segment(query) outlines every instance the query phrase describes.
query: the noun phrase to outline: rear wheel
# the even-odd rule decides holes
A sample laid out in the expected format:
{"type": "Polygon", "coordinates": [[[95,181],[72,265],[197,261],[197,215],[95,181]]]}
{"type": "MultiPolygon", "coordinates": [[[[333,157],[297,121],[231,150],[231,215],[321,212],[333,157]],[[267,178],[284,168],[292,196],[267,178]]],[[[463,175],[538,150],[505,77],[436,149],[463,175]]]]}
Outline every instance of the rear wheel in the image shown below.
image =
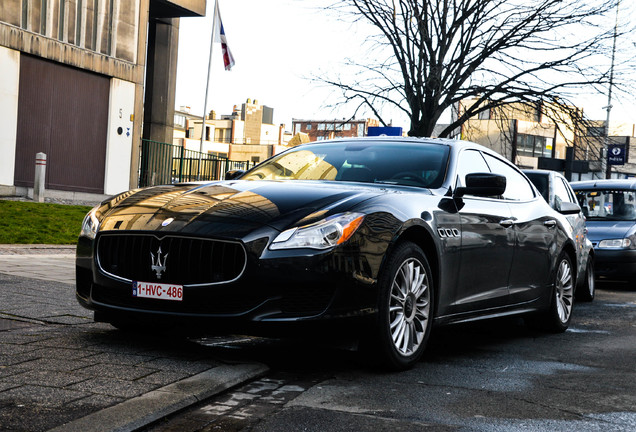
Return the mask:
{"type": "Polygon", "coordinates": [[[433,282],[429,263],[421,248],[409,241],[397,246],[387,262],[385,270],[379,280],[379,313],[375,337],[376,347],[383,363],[390,368],[396,370],[407,369],[420,359],[425,349],[430,333],[433,315],[433,282]]]}
{"type": "Polygon", "coordinates": [[[588,258],[584,280],[576,296],[577,300],[589,302],[593,300],[595,296],[595,278],[594,267],[592,258],[588,258]]]}

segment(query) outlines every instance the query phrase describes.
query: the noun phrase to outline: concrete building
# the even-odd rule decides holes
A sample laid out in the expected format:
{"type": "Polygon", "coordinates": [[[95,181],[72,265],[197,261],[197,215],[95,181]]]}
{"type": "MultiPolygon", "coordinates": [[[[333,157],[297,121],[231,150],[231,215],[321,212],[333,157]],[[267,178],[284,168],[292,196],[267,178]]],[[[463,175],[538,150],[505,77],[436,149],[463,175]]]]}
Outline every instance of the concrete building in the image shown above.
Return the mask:
{"type": "Polygon", "coordinates": [[[210,111],[206,118],[203,145],[201,149],[202,117],[195,115],[186,107],[182,107],[175,112],[174,144],[196,151],[202,149],[203,153],[238,161],[260,162],[285,149],[292,136],[286,131],[284,124],[277,125],[273,124],[273,108],[261,105],[255,100],[248,99],[239,107],[235,105],[231,114],[218,116],[215,111],[210,111]]]}
{"type": "MultiPolygon", "coordinates": [[[[565,123],[556,123],[542,114],[541,110],[522,104],[511,104],[500,108],[483,111],[477,116],[471,118],[461,126],[460,137],[486,146],[505,156],[519,166],[526,168],[537,168],[538,157],[546,157],[564,159],[566,146],[574,141],[574,132],[572,127],[565,123]]],[[[465,106],[474,104],[473,100],[461,102],[453,112],[455,116],[462,115],[465,106]]]]}
{"type": "MultiPolygon", "coordinates": [[[[574,124],[558,112],[558,108],[554,108],[554,113],[549,117],[535,107],[522,104],[512,104],[497,109],[484,111],[464,123],[459,132],[460,137],[486,146],[503,155],[520,167],[533,169],[540,168],[544,158],[564,160],[569,152],[573,160],[586,162],[576,166],[585,167],[583,172],[575,172],[572,179],[605,178],[605,174],[601,172],[601,150],[604,145],[605,122],[589,121],[574,124]]],[[[634,144],[634,125],[611,124],[609,130],[609,143],[626,143],[629,155],[629,147],[634,144]]],[[[630,159],[625,166],[613,166],[614,177],[636,174],[635,166],[630,159]]],[[[464,106],[474,101],[464,101],[454,111],[453,116],[461,115],[464,106]]]]}
{"type": "Polygon", "coordinates": [[[179,20],[183,16],[204,16],[206,0],[1,0],[0,5],[0,167],[0,195],[28,195],[33,187],[35,153],[44,152],[48,158],[46,177],[47,196],[61,195],[75,199],[88,193],[92,198],[112,195],[137,186],[141,138],[159,141],[172,140],[179,20]]]}
{"type": "Polygon", "coordinates": [[[575,139],[576,154],[577,159],[595,161],[591,166],[590,172],[586,173],[575,173],[572,180],[590,180],[596,178],[606,178],[607,172],[603,173],[600,160],[604,155],[604,150],[601,150],[606,146],[624,146],[625,152],[625,164],[610,165],[610,178],[623,178],[636,176],[636,124],[630,123],[610,122],[607,140],[605,138],[605,120],[589,121],[585,126],[580,129],[575,139]]]}
{"type": "Polygon", "coordinates": [[[292,129],[294,135],[301,133],[307,134],[311,141],[317,141],[337,138],[356,137],[361,137],[366,135],[369,126],[380,126],[379,120],[373,119],[365,119],[339,120],[335,119],[325,120],[314,120],[292,119],[292,129]]]}

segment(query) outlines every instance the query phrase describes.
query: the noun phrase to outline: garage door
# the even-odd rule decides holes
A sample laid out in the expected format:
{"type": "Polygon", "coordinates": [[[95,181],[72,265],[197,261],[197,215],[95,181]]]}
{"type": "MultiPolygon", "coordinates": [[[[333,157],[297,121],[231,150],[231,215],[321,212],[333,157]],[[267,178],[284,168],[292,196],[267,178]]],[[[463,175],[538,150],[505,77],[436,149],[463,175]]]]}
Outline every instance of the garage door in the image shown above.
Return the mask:
{"type": "Polygon", "coordinates": [[[109,93],[109,79],[103,76],[21,54],[15,175],[15,186],[32,187],[34,182],[35,154],[41,152],[47,153],[46,188],[51,189],[95,193],[104,193],[104,182],[109,93]]]}

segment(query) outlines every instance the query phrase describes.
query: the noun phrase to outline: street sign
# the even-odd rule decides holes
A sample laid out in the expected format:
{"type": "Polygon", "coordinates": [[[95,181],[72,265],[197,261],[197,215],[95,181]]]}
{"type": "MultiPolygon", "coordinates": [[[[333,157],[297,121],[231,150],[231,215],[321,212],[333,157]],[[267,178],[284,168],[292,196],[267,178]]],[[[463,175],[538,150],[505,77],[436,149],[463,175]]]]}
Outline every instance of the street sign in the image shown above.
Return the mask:
{"type": "Polygon", "coordinates": [[[377,127],[371,126],[368,127],[367,136],[402,136],[402,127],[377,127]]]}
{"type": "Polygon", "coordinates": [[[624,165],[626,162],[626,148],[625,144],[614,144],[612,145],[608,145],[608,149],[607,160],[608,165],[624,165]]]}

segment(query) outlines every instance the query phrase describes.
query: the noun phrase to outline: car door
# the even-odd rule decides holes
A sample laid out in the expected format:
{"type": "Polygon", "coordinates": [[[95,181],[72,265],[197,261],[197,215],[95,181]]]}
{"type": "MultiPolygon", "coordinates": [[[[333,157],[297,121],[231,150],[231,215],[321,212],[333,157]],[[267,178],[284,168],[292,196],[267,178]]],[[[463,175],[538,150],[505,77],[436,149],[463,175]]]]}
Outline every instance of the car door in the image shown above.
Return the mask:
{"type": "Polygon", "coordinates": [[[485,154],[486,161],[493,172],[498,174],[505,175],[507,180],[507,187],[503,197],[509,206],[514,222],[512,228],[515,238],[514,250],[508,284],[510,292],[510,303],[514,304],[532,300],[538,297],[543,291],[550,278],[554,250],[553,246],[556,239],[557,223],[551,208],[543,198],[536,194],[529,180],[510,164],[491,155],[485,154]]]}
{"type": "MultiPolygon", "coordinates": [[[[574,214],[567,214],[565,217],[572,229],[573,238],[576,246],[577,268],[576,281],[583,281],[586,271],[588,257],[589,251],[586,245],[587,237],[587,232],[585,223],[585,219],[582,212],[574,214]]],[[[566,179],[560,175],[555,173],[554,176],[554,209],[558,211],[563,203],[579,204],[573,191],[566,179]]]]}
{"type": "MultiPolygon", "coordinates": [[[[515,239],[512,216],[506,201],[498,197],[481,197],[464,195],[458,205],[461,225],[461,255],[455,299],[448,312],[456,313],[469,312],[504,305],[508,302],[508,279],[514,251],[515,239]]],[[[464,186],[465,175],[472,172],[490,172],[487,164],[479,151],[466,149],[460,154],[458,160],[456,186],[464,186]]]]}

